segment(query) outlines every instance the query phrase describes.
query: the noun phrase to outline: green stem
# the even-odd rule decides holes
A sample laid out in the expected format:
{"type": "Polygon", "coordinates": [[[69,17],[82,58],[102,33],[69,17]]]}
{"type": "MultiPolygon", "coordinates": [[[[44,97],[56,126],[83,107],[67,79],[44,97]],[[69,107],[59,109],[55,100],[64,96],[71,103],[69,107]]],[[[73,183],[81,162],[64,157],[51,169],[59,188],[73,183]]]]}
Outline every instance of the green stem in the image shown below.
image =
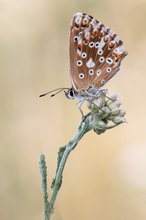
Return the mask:
{"type": "Polygon", "coordinates": [[[56,176],[54,185],[52,191],[51,197],[49,203],[49,213],[48,220],[50,220],[56,198],[59,191],[59,189],[61,185],[63,173],[66,162],[68,157],[70,153],[75,147],[83,136],[89,129],[89,120],[82,120],[80,124],[76,134],[75,135],[72,139],[65,147],[66,147],[63,155],[59,164],[58,170],[56,176]]]}

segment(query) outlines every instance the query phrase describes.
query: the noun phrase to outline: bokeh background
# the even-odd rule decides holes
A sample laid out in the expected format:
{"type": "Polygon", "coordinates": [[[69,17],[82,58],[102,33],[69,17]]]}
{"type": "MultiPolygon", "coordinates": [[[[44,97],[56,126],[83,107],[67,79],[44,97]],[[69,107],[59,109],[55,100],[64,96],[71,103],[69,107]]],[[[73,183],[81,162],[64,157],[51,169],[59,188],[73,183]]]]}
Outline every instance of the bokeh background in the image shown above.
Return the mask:
{"type": "Polygon", "coordinates": [[[41,99],[37,97],[42,93],[54,88],[70,86],[69,69],[68,39],[71,16],[78,11],[86,12],[92,15],[114,30],[122,39],[129,54],[122,63],[121,70],[106,86],[111,94],[115,93],[119,94],[123,107],[127,112],[126,118],[128,123],[123,124],[99,136],[92,132],[86,135],[71,154],[64,172],[63,184],[55,205],[54,220],[94,219],[107,220],[146,220],[146,214],[146,0],[125,0],[121,1],[111,0],[73,0],[69,1],[45,0],[0,0],[0,95],[1,99],[0,112],[1,121],[0,156],[0,219],[6,220],[10,219],[37,220],[43,219],[43,204],[41,192],[39,167],[38,163],[41,152],[46,155],[48,168],[48,180],[50,185],[55,172],[57,152],[60,147],[69,141],[75,131],[81,116],[74,101],[68,100],[61,94],[53,98],[45,97],[41,99]]]}

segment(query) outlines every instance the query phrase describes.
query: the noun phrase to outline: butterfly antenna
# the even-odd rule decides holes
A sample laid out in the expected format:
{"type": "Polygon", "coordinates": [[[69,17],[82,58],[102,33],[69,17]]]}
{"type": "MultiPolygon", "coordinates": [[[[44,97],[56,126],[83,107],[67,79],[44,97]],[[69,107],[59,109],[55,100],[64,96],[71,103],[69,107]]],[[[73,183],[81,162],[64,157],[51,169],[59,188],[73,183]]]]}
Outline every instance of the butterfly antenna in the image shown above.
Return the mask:
{"type": "Polygon", "coordinates": [[[39,97],[42,97],[54,92],[56,92],[50,96],[52,97],[56,95],[64,90],[68,90],[70,88],[58,88],[53,90],[52,90],[46,93],[40,95],[39,97]]]}

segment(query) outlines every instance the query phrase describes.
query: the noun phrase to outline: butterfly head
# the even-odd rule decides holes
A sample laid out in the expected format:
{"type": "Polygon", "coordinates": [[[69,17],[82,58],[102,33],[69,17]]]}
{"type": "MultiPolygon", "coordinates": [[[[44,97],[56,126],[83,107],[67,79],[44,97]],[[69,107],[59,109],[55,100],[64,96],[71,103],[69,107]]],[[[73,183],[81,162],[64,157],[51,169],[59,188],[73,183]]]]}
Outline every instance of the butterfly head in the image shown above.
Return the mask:
{"type": "Polygon", "coordinates": [[[75,97],[75,92],[73,88],[69,88],[71,89],[67,89],[69,90],[65,92],[66,97],[69,99],[74,99],[75,97]]]}

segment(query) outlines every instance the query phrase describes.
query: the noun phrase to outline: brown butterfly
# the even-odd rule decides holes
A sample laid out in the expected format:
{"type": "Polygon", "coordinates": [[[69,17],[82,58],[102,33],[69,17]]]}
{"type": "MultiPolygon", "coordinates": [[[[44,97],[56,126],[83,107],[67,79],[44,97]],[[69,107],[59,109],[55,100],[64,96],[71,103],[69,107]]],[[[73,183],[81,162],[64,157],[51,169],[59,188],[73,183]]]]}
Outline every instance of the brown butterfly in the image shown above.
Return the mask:
{"type": "Polygon", "coordinates": [[[70,41],[69,45],[70,55],[70,75],[72,87],[70,89],[66,88],[61,88],[53,90],[47,93],[40,95],[43,96],[51,92],[57,91],[53,96],[64,90],[66,95],[69,99],[77,98],[80,111],[82,103],[86,100],[91,101],[98,97],[101,92],[106,94],[106,90],[101,87],[118,72],[120,65],[122,60],[127,54],[123,47],[123,43],[115,33],[109,28],[93,18],[93,17],[85,13],[77,12],[73,17],[71,22],[70,33],[70,41]]]}

